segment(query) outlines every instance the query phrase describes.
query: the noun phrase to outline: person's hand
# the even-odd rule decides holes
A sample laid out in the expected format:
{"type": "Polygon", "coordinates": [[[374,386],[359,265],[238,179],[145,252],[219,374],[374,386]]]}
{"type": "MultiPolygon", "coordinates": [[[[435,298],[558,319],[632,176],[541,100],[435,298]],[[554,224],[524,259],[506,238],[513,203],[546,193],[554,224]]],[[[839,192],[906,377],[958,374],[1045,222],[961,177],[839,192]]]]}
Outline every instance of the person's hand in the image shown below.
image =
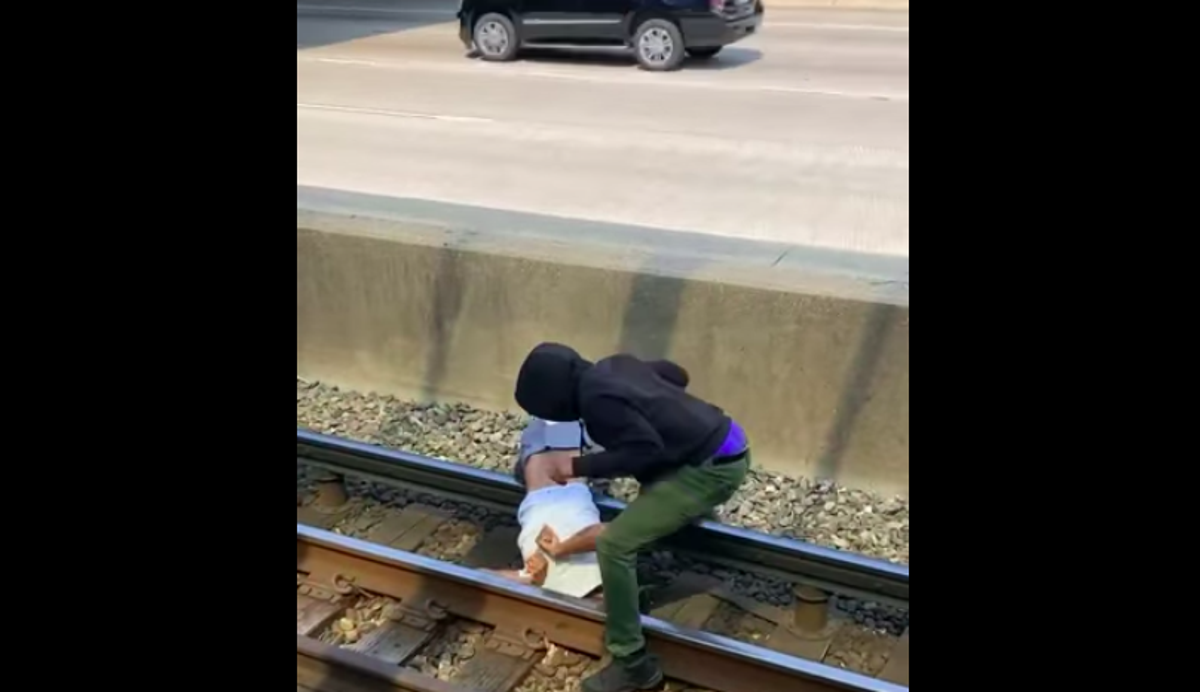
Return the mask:
{"type": "Polygon", "coordinates": [[[539,585],[543,584],[547,575],[549,563],[546,557],[540,553],[536,552],[525,559],[525,571],[528,575],[532,584],[539,585]]]}
{"type": "Polygon", "coordinates": [[[554,558],[560,557],[561,549],[561,542],[555,531],[548,525],[544,525],[536,539],[537,545],[548,555],[554,558]]]}

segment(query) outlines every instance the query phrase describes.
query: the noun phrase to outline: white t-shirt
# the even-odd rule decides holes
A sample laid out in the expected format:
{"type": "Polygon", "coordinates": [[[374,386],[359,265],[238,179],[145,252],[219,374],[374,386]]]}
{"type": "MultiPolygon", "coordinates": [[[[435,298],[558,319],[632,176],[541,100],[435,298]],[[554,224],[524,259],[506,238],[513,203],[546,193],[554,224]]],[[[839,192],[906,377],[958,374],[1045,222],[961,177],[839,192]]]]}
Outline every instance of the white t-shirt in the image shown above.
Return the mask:
{"type": "MultiPolygon", "coordinates": [[[[518,521],[521,527],[518,542],[522,556],[529,556],[539,550],[536,540],[544,525],[549,525],[561,540],[565,540],[583,529],[601,522],[601,518],[590,489],[584,481],[574,481],[564,485],[549,486],[527,493],[518,510],[518,521]]],[[[589,552],[569,556],[557,560],[547,557],[549,565],[543,588],[576,597],[583,598],[600,586],[602,582],[596,554],[589,552]]]]}

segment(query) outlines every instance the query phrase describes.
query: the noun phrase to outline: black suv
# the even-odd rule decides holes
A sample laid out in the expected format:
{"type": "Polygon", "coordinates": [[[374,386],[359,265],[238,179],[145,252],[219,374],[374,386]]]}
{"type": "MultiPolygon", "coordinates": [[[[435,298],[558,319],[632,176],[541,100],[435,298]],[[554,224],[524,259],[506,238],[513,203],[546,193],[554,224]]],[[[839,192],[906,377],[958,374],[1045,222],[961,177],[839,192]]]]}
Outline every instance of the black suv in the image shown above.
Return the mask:
{"type": "Polygon", "coordinates": [[[632,48],[640,65],[646,70],[665,71],[678,68],[686,56],[701,59],[714,57],[723,47],[756,32],[761,25],[763,14],[762,0],[461,0],[459,12],[460,37],[467,48],[476,51],[486,61],[505,61],[515,58],[519,48],[541,46],[626,46],[632,48]]]}

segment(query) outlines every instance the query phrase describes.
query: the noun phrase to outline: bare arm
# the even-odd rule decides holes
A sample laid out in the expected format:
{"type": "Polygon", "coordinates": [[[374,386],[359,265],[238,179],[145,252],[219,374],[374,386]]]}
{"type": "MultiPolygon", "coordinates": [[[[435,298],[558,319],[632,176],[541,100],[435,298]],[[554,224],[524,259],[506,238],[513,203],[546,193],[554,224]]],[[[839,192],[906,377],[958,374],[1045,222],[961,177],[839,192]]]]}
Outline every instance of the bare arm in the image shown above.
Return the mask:
{"type": "Polygon", "coordinates": [[[536,552],[525,559],[525,565],[523,570],[503,569],[505,570],[486,569],[482,571],[524,584],[541,586],[544,582],[548,571],[548,562],[545,557],[536,552]]]}
{"type": "Polygon", "coordinates": [[[540,533],[538,539],[539,546],[553,557],[558,558],[595,551],[597,540],[607,527],[605,523],[597,523],[582,530],[564,540],[559,540],[557,536],[549,526],[545,526],[540,533]]]}
{"type": "Polygon", "coordinates": [[[559,550],[560,556],[564,556],[596,551],[597,540],[606,528],[606,523],[598,523],[583,529],[560,543],[559,550]]]}

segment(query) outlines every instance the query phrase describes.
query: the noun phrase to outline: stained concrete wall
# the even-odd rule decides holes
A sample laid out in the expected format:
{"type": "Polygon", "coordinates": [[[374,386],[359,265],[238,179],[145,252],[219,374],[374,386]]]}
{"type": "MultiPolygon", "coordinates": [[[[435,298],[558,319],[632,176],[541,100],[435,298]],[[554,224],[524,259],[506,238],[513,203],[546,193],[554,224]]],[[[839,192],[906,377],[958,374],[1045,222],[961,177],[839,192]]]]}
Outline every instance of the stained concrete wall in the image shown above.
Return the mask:
{"type": "Polygon", "coordinates": [[[883,261],[883,268],[823,271],[809,258],[788,264],[789,253],[720,250],[683,235],[664,242],[657,231],[633,229],[628,237],[579,224],[419,203],[408,204],[298,190],[297,273],[297,367],[299,376],[408,397],[464,401],[494,409],[514,409],[512,383],[522,357],[543,339],[567,342],[592,359],[618,351],[673,358],[691,371],[694,392],[719,404],[749,428],[757,463],[767,468],[833,479],[855,486],[908,495],[908,317],[906,277],[900,293],[878,274],[907,264],[907,260],[883,261]]]}

